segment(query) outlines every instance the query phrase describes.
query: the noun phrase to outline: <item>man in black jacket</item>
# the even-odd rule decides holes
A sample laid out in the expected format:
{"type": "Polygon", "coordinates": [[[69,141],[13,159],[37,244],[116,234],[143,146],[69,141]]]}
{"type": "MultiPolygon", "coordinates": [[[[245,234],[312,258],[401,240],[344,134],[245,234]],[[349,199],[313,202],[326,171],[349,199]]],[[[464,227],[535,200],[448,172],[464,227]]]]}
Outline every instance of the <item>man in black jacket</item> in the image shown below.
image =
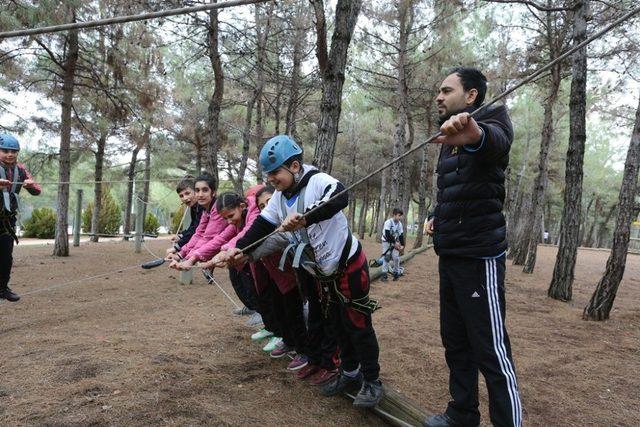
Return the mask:
{"type": "Polygon", "coordinates": [[[513,132],[505,106],[484,109],[472,119],[469,114],[482,105],[486,93],[487,81],[482,72],[472,68],[456,68],[442,81],[436,101],[443,135],[435,140],[442,145],[437,168],[438,178],[437,206],[427,225],[428,233],[433,235],[434,247],[439,257],[441,335],[450,372],[449,388],[452,399],[444,413],[432,416],[425,420],[425,425],[432,427],[457,426],[477,426],[480,422],[478,395],[478,369],[482,372],[488,388],[490,417],[493,426],[520,426],[522,415],[518,386],[505,323],[505,302],[504,287],[506,239],[506,225],[502,211],[505,192],[504,179],[513,132]]]}

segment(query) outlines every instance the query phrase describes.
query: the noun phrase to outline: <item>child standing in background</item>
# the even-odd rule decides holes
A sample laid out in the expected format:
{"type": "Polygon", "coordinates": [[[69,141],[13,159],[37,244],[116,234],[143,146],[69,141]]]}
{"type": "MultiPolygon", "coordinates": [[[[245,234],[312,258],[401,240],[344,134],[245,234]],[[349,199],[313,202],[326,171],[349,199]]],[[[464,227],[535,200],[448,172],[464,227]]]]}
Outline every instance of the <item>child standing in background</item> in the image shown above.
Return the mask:
{"type": "Polygon", "coordinates": [[[0,200],[0,299],[5,299],[11,302],[16,302],[21,298],[8,287],[13,260],[12,256],[14,244],[18,239],[15,230],[19,205],[18,200],[18,195],[22,188],[26,189],[30,194],[36,196],[42,192],[40,186],[34,182],[24,165],[17,163],[20,145],[16,138],[8,134],[0,134],[0,189],[2,198],[0,200]]]}

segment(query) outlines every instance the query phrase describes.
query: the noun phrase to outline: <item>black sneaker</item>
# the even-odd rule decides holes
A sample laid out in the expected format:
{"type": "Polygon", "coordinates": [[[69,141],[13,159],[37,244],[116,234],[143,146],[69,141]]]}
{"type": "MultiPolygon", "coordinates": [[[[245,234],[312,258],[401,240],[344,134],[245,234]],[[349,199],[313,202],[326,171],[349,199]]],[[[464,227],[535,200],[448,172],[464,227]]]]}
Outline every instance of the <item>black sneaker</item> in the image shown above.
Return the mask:
{"type": "Polygon", "coordinates": [[[16,302],[20,300],[20,296],[17,294],[11,291],[11,289],[7,287],[1,290],[0,291],[0,299],[5,299],[11,302],[16,302]]]}
{"type": "Polygon", "coordinates": [[[353,402],[353,406],[363,408],[371,408],[376,406],[381,400],[384,394],[382,386],[382,383],[379,379],[374,381],[364,381],[361,388],[359,392],[356,396],[353,402]]]}
{"type": "MultiPolygon", "coordinates": [[[[466,425],[458,422],[453,419],[445,413],[440,413],[442,414],[438,414],[430,416],[423,422],[423,427],[472,427],[473,425],[466,425]]],[[[478,427],[479,424],[474,425],[478,427]]]]}
{"type": "Polygon", "coordinates": [[[393,274],[393,281],[397,281],[399,277],[399,272],[398,274],[397,272],[393,274]]]}
{"type": "Polygon", "coordinates": [[[381,281],[383,282],[387,282],[388,281],[388,277],[386,273],[384,273],[381,277],[381,281]]]}
{"type": "Polygon", "coordinates": [[[322,395],[327,396],[332,396],[344,393],[345,392],[352,392],[361,388],[363,381],[362,373],[360,372],[354,377],[349,377],[341,370],[339,374],[334,377],[328,382],[324,384],[321,390],[322,395]]]}

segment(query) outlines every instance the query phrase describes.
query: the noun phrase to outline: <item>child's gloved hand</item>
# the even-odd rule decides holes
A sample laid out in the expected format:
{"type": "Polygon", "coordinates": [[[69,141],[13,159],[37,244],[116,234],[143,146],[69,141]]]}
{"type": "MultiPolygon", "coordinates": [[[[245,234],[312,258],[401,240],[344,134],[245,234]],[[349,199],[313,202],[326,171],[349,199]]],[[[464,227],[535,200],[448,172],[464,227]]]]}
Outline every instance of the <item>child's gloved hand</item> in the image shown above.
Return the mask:
{"type": "Polygon", "coordinates": [[[27,189],[30,188],[31,188],[35,185],[35,181],[34,181],[31,179],[25,179],[23,182],[22,186],[27,189]]]}

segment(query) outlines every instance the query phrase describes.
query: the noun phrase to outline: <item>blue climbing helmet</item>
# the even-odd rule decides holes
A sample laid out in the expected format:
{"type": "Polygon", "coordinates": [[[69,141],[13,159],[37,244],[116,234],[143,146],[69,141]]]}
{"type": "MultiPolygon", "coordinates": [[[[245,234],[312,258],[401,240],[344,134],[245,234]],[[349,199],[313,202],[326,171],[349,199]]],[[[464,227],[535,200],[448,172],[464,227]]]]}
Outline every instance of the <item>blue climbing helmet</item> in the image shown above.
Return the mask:
{"type": "Polygon", "coordinates": [[[17,139],[11,135],[9,134],[0,134],[0,149],[19,151],[20,149],[20,145],[17,139]]]}
{"type": "Polygon", "coordinates": [[[277,135],[266,142],[260,153],[259,160],[263,170],[266,174],[272,172],[284,164],[289,159],[294,156],[302,154],[303,150],[292,138],[287,135],[277,135]]]}

